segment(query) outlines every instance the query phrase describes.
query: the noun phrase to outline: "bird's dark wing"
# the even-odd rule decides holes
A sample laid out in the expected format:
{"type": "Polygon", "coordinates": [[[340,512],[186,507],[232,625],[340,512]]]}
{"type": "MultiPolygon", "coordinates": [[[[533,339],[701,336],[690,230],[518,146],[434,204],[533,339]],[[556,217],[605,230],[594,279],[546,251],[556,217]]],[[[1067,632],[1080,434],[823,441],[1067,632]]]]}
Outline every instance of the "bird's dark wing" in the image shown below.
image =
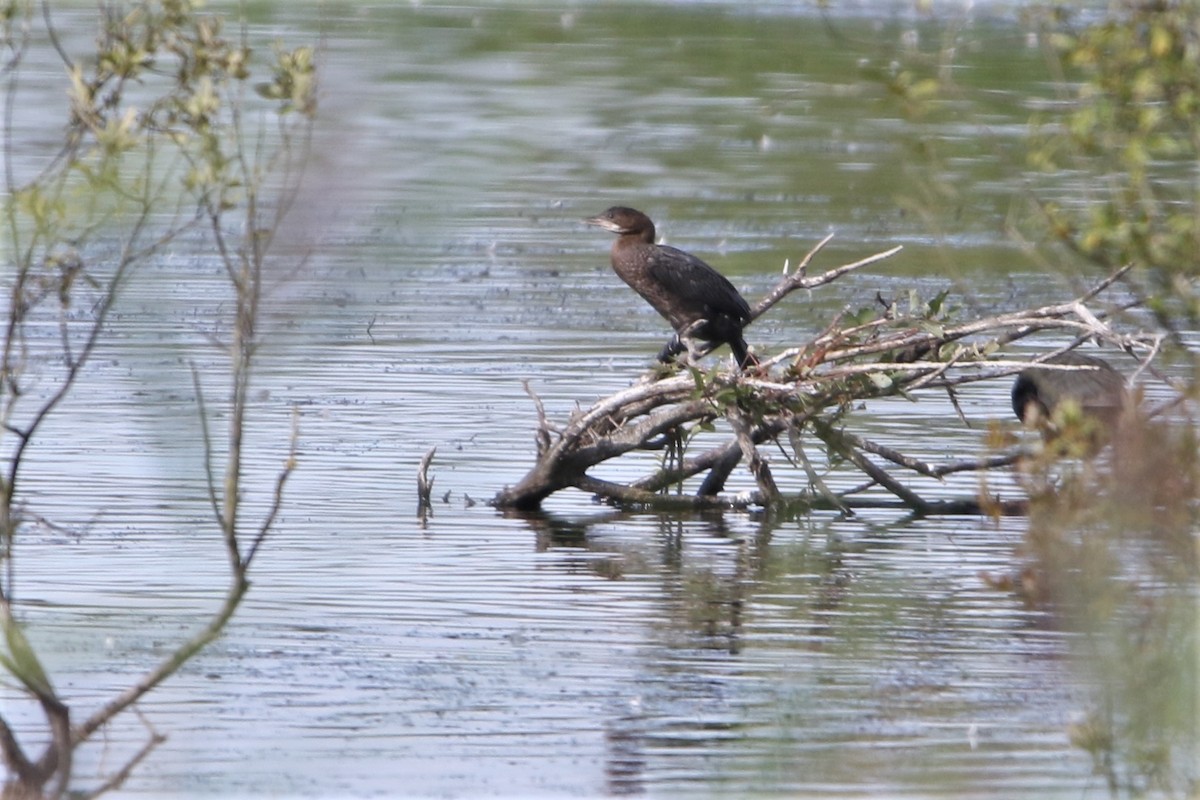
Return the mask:
{"type": "Polygon", "coordinates": [[[1084,412],[1103,416],[1118,414],[1126,403],[1128,396],[1123,377],[1104,360],[1072,351],[1047,359],[1046,364],[1093,367],[1089,370],[1067,371],[1038,367],[1032,367],[1022,371],[1014,384],[1012,398],[1014,411],[1023,421],[1027,403],[1035,402],[1040,406],[1042,414],[1052,414],[1057,407],[1069,400],[1076,402],[1084,412]]]}
{"type": "Polygon", "coordinates": [[[747,320],[750,316],[750,307],[730,281],[712,267],[693,255],[669,246],[660,246],[648,266],[648,271],[653,280],[660,284],[665,292],[696,311],[697,316],[703,316],[702,310],[706,307],[717,313],[722,313],[739,321],[747,320]]]}
{"type": "Polygon", "coordinates": [[[1126,391],[1123,377],[1104,360],[1073,351],[1048,359],[1048,363],[1076,366],[1088,366],[1096,369],[1067,372],[1056,370],[1036,370],[1038,391],[1046,396],[1047,404],[1050,409],[1069,398],[1075,399],[1084,410],[1094,410],[1110,408],[1120,409],[1125,401],[1126,391]]]}

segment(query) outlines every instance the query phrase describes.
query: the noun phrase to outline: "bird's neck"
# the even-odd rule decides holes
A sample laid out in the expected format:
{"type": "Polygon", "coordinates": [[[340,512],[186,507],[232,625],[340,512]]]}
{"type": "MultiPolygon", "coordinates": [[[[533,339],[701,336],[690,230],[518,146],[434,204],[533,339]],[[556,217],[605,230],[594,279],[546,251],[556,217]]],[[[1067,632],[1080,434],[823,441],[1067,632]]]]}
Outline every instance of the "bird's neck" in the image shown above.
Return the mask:
{"type": "Polygon", "coordinates": [[[654,244],[655,240],[655,231],[652,226],[620,235],[614,244],[614,248],[619,247],[626,247],[647,244],[654,244]]]}
{"type": "Polygon", "coordinates": [[[621,254],[630,253],[646,247],[650,244],[643,240],[640,234],[626,234],[619,237],[613,242],[611,250],[612,257],[615,261],[621,258],[621,254]]]}

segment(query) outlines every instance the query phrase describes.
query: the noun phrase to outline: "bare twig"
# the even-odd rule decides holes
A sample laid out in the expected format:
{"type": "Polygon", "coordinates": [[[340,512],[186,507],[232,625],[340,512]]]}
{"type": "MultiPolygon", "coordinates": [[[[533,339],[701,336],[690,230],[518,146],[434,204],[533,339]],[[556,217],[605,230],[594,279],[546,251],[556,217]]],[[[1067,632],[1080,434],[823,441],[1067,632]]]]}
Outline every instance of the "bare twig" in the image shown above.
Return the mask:
{"type": "Polygon", "coordinates": [[[437,447],[431,447],[420,460],[417,473],[419,513],[427,511],[431,506],[431,495],[433,487],[433,479],[429,477],[428,470],[436,453],[437,447]]]}
{"type": "Polygon", "coordinates": [[[750,504],[749,498],[734,499],[711,495],[700,494],[696,495],[660,494],[628,485],[605,480],[585,475],[577,480],[577,488],[623,505],[635,507],[641,506],[664,510],[674,509],[688,510],[744,508],[750,504]]]}
{"type": "Polygon", "coordinates": [[[740,410],[732,409],[727,415],[735,433],[744,458],[750,471],[754,476],[760,491],[772,505],[780,500],[780,492],[771,472],[769,464],[758,451],[751,434],[752,424],[740,410]]]}
{"type": "Polygon", "coordinates": [[[814,431],[824,441],[840,453],[871,478],[898,498],[910,508],[919,513],[924,513],[929,506],[928,502],[893,478],[883,469],[875,464],[841,436],[840,432],[821,422],[814,422],[814,431]]]}
{"type": "Polygon", "coordinates": [[[538,420],[538,424],[535,434],[535,440],[539,456],[550,448],[552,428],[546,417],[545,408],[540,398],[533,389],[528,379],[523,379],[522,384],[535,406],[538,420]]]}
{"type": "Polygon", "coordinates": [[[114,774],[98,786],[79,796],[88,800],[93,800],[119,788],[127,781],[134,771],[156,748],[167,740],[167,736],[154,729],[147,719],[139,713],[139,717],[149,730],[150,736],[144,745],[114,774]]]}
{"type": "Polygon", "coordinates": [[[242,571],[248,571],[259,548],[268,535],[274,528],[275,522],[284,502],[284,490],[287,482],[297,465],[297,451],[299,436],[299,408],[292,407],[292,428],[289,439],[289,449],[288,456],[283,467],[277,475],[273,491],[271,505],[264,516],[248,551],[242,560],[242,571]]]}
{"type": "Polygon", "coordinates": [[[73,730],[72,744],[77,745],[88,739],[98,730],[119,714],[131,706],[173,674],[199,652],[220,635],[227,623],[232,617],[249,587],[249,583],[244,575],[238,575],[234,580],[220,608],[201,631],[182,644],[158,665],[91,715],[73,730]]]}
{"type": "Polygon", "coordinates": [[[189,363],[192,376],[202,440],[204,456],[203,464],[206,481],[206,491],[214,519],[220,521],[222,512],[216,486],[213,462],[213,449],[202,385],[200,380],[199,373],[194,361],[189,363]]]}
{"type": "Polygon", "coordinates": [[[919,474],[940,479],[937,468],[923,461],[899,452],[891,448],[861,437],[842,429],[840,433],[841,438],[855,448],[878,455],[897,465],[911,470],[919,474]]]}
{"type": "Polygon", "coordinates": [[[890,257],[901,250],[903,246],[897,246],[860,260],[827,271],[813,278],[807,277],[807,266],[814,256],[834,237],[831,233],[809,252],[791,275],[785,277],[763,298],[752,307],[750,320],[757,319],[786,296],[797,289],[811,289],[834,281],[848,273],[890,257]]]}

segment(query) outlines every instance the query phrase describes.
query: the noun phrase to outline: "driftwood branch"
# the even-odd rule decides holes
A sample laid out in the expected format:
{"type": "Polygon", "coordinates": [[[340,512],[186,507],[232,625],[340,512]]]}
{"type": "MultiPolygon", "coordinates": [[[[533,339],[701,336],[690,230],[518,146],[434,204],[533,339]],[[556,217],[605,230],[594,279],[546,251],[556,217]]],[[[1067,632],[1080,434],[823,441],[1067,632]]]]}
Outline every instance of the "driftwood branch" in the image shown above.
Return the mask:
{"type": "MultiPolygon", "coordinates": [[[[534,509],[556,491],[573,487],[619,505],[661,508],[732,508],[756,505],[769,508],[794,503],[852,513],[854,508],[887,503],[918,515],[960,513],[1020,513],[1024,504],[1002,504],[991,498],[930,501],[908,486],[903,476],[935,478],[962,471],[983,471],[1013,464],[1021,453],[1002,453],[945,464],[932,464],[847,431],[842,416],[851,405],[866,400],[934,389],[948,392],[957,407],[954,390],[961,385],[1013,375],[1054,355],[1028,360],[1001,357],[1003,347],[1040,331],[1056,331],[1072,335],[1072,347],[1091,338],[1150,358],[1160,342],[1152,337],[1117,333],[1107,322],[1108,313],[1087,305],[1122,277],[1121,269],[1071,301],[965,321],[954,321],[933,302],[922,312],[903,314],[885,302],[870,320],[861,313],[841,312],[812,340],[765,359],[758,368],[741,373],[687,369],[660,379],[639,382],[574,413],[563,425],[552,425],[531,387],[525,386],[537,407],[536,463],[520,482],[499,492],[492,502],[501,508],[534,509]],[[664,441],[690,441],[689,432],[710,431],[721,424],[730,428],[728,438],[697,453],[666,461],[656,470],[623,482],[591,476],[588,470],[633,451],[661,448],[664,441]],[[830,490],[805,449],[803,431],[809,430],[843,468],[861,472],[865,483],[840,495],[830,490]],[[811,490],[785,498],[760,447],[785,437],[784,460],[803,471],[811,490]],[[753,476],[758,489],[735,497],[723,494],[728,476],[743,462],[753,476]],[[704,474],[694,495],[666,494],[668,488],[704,474]],[[891,500],[855,496],[870,487],[885,489],[891,500]]],[[[753,319],[764,314],[793,291],[818,287],[898,253],[896,247],[809,277],[808,268],[831,237],[825,237],[752,308],[753,319]]]]}

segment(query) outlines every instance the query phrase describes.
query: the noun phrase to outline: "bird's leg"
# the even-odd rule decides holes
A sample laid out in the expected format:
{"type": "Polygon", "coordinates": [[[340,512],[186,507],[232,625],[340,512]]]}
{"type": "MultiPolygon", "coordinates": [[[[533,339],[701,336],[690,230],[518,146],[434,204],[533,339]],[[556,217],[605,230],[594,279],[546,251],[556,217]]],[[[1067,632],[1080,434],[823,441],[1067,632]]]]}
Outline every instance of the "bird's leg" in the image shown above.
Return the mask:
{"type": "Polygon", "coordinates": [[[679,335],[675,334],[671,338],[663,347],[658,356],[658,360],[663,363],[669,363],[673,361],[675,357],[685,350],[685,346],[681,341],[679,335]]]}
{"type": "Polygon", "coordinates": [[[715,344],[695,338],[694,333],[708,325],[708,320],[702,318],[696,320],[677,332],[663,352],[666,353],[668,348],[672,348],[672,355],[677,355],[685,350],[687,351],[687,364],[695,364],[715,347],[715,344]]]}
{"type": "Polygon", "coordinates": [[[688,336],[685,340],[687,352],[687,357],[689,364],[697,364],[712,348],[708,343],[697,340],[688,336]]]}

